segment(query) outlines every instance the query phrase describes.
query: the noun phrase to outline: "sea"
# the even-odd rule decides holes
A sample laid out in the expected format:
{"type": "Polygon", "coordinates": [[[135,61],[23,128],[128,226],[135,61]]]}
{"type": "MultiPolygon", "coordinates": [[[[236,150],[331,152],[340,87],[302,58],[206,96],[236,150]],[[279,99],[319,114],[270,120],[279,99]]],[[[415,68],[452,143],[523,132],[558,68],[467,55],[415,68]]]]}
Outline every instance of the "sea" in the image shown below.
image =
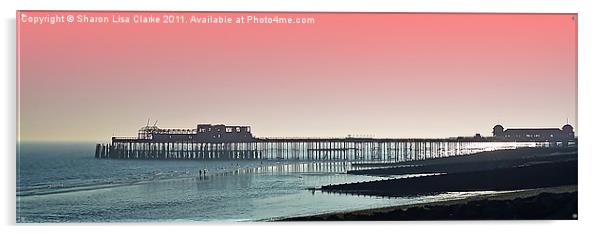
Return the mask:
{"type": "Polygon", "coordinates": [[[323,185],[389,179],[391,178],[345,174],[353,165],[346,161],[324,162],[312,161],[210,160],[114,160],[94,158],[95,143],[35,143],[21,142],[17,146],[16,207],[16,223],[92,222],[193,222],[268,221],[282,218],[410,204],[463,198],[492,192],[477,192],[445,193],[425,196],[395,197],[363,196],[322,192],[314,189],[323,185]]]}

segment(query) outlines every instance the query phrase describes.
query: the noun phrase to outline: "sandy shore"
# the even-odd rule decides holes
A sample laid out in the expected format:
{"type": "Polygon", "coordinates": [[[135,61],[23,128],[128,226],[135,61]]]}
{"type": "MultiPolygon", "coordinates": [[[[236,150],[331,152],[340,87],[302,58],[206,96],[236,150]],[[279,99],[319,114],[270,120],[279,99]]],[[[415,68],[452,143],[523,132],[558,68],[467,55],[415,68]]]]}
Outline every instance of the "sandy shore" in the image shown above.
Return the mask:
{"type": "Polygon", "coordinates": [[[552,187],[504,192],[493,194],[481,195],[460,199],[387,207],[346,212],[339,212],[308,216],[286,218],[275,221],[331,221],[394,220],[459,220],[524,219],[577,219],[577,185],[568,186],[552,187]],[[503,208],[509,211],[512,216],[504,216],[503,208]],[[551,213],[547,210],[555,210],[551,213]]]}

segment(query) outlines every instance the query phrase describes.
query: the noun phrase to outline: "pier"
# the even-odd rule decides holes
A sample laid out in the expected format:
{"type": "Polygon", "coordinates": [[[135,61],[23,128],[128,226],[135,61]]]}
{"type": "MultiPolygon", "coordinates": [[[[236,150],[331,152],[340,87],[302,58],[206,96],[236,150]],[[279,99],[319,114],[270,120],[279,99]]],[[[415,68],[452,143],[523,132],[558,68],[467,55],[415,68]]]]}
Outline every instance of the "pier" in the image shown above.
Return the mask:
{"type": "Polygon", "coordinates": [[[456,156],[503,149],[511,149],[525,147],[537,147],[562,146],[567,147],[576,143],[575,139],[571,140],[563,139],[554,140],[522,139],[518,141],[506,138],[486,137],[477,136],[433,139],[425,138],[377,138],[355,137],[331,138],[283,138],[253,137],[249,126],[234,126],[199,124],[196,129],[161,129],[155,126],[146,126],[139,130],[138,137],[113,137],[110,144],[96,144],[95,157],[101,159],[133,159],[156,160],[295,160],[320,161],[388,162],[399,162],[421,160],[456,156]]]}
{"type": "Polygon", "coordinates": [[[468,154],[497,149],[517,147],[526,147],[534,144],[499,142],[484,142],[468,140],[433,139],[389,139],[367,138],[255,138],[249,142],[209,142],[177,141],[157,142],[150,140],[114,138],[111,144],[97,144],[96,149],[96,158],[123,159],[162,159],[219,160],[242,159],[277,160],[313,160],[376,161],[401,161],[420,160],[468,154]]]}

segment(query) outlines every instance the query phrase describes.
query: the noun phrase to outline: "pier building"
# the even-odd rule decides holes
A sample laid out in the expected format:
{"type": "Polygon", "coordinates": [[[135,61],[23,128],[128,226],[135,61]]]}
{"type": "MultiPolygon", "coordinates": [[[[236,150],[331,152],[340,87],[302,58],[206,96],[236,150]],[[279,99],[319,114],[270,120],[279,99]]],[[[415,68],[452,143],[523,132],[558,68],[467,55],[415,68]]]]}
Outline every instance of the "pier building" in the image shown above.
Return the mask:
{"type": "Polygon", "coordinates": [[[554,142],[558,141],[560,142],[565,141],[574,140],[575,136],[573,127],[569,124],[564,125],[562,128],[512,128],[506,129],[501,125],[499,124],[493,127],[493,136],[497,139],[501,140],[520,141],[539,141],[554,142]]]}
{"type": "MultiPolygon", "coordinates": [[[[221,124],[216,125],[206,124],[198,124],[196,128],[186,129],[162,129],[157,127],[156,125],[152,126],[146,126],[140,129],[138,133],[138,139],[154,142],[185,141],[200,142],[248,142],[253,140],[253,137],[251,133],[250,126],[228,126],[221,124]]],[[[119,140],[119,138],[113,138],[113,140],[119,140]]]]}

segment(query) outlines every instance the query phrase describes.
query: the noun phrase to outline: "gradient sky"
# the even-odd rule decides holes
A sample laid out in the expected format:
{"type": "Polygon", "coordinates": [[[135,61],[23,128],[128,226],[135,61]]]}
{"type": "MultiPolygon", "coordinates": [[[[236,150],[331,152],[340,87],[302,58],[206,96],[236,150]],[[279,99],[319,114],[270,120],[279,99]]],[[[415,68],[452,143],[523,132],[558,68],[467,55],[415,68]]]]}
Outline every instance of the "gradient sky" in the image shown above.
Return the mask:
{"type": "MultiPolygon", "coordinates": [[[[255,136],[295,136],[338,137],[350,134],[370,134],[376,137],[443,137],[480,134],[490,135],[493,125],[500,123],[507,127],[561,127],[568,119],[575,126],[577,109],[576,44],[577,23],[572,14],[401,14],[261,13],[177,13],[186,16],[228,15],[232,17],[255,15],[259,16],[314,17],[317,23],[308,25],[232,24],[73,24],[37,25],[18,22],[19,108],[20,140],[51,141],[75,140],[108,141],[112,135],[133,136],[150,118],[163,128],[193,128],[198,123],[217,123],[251,125],[255,136]]],[[[75,12],[24,12],[33,16],[79,14],[75,12]]],[[[165,13],[119,12],[120,15],[161,15],[165,13]]],[[[110,12],[86,12],[87,15],[114,15],[110,12]]]]}

